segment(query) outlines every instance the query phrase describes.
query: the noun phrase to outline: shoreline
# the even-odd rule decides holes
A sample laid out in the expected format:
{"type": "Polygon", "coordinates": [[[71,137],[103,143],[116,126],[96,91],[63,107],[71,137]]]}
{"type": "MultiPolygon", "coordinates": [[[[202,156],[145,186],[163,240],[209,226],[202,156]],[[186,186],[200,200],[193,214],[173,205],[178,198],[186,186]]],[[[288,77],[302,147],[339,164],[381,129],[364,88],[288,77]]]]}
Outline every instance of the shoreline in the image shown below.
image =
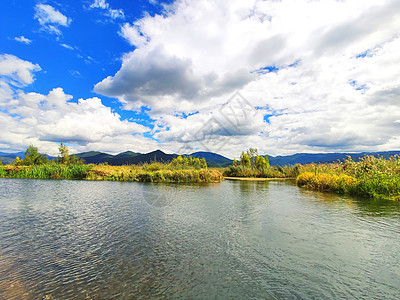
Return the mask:
{"type": "Polygon", "coordinates": [[[293,180],[296,178],[265,178],[247,177],[223,177],[225,181],[226,180],[231,180],[248,181],[267,181],[284,180],[293,180]]]}

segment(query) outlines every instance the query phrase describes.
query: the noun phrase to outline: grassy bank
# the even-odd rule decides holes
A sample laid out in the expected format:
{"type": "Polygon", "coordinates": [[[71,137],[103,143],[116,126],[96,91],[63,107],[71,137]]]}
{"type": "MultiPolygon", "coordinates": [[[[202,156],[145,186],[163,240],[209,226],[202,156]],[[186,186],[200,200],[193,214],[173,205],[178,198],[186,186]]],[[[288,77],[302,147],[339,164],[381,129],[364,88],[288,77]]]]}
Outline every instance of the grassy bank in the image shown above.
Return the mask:
{"type": "Polygon", "coordinates": [[[191,166],[186,166],[169,164],[155,163],[138,166],[134,165],[130,166],[87,165],[67,165],[50,162],[45,164],[28,166],[0,165],[0,177],[7,178],[24,178],[47,179],[70,179],[93,180],[123,181],[142,182],[184,182],[191,183],[214,182],[219,182],[223,180],[222,174],[216,170],[210,170],[206,168],[199,168],[191,166]]]}
{"type": "Polygon", "coordinates": [[[250,166],[237,165],[239,166],[231,166],[223,169],[223,175],[226,177],[254,178],[295,178],[299,175],[300,165],[290,166],[283,166],[285,167],[277,166],[271,166],[259,168],[250,166]]]}
{"type": "Polygon", "coordinates": [[[312,189],[357,195],[368,197],[388,199],[396,200],[400,200],[400,158],[396,156],[389,159],[378,158],[371,156],[366,156],[357,162],[350,159],[341,162],[329,164],[311,164],[305,165],[300,168],[300,174],[297,178],[297,185],[312,189]]]}

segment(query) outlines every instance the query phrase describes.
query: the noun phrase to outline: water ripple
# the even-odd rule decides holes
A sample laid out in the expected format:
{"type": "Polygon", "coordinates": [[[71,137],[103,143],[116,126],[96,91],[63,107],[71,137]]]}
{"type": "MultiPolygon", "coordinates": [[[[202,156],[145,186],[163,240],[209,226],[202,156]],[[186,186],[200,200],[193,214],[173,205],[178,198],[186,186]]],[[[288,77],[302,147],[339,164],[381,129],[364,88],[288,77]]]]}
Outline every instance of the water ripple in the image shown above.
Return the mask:
{"type": "Polygon", "coordinates": [[[400,259],[397,255],[400,243],[399,205],[392,202],[358,199],[303,190],[288,182],[224,182],[220,184],[196,185],[157,185],[133,183],[0,179],[0,299],[39,299],[43,297],[58,299],[120,299],[179,298],[202,299],[209,298],[290,299],[342,298],[395,299],[400,293],[400,259]]]}

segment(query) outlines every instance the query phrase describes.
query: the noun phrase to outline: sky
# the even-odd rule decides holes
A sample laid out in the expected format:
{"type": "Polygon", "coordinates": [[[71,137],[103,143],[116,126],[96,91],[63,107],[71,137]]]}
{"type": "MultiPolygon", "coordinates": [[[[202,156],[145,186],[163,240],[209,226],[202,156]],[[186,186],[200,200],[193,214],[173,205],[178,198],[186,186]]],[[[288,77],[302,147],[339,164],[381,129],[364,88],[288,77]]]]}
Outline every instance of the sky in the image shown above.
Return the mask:
{"type": "Polygon", "coordinates": [[[30,144],[38,147],[40,152],[57,155],[59,143],[64,142],[72,152],[99,151],[116,154],[127,150],[144,153],[159,149],[169,153],[216,152],[230,158],[239,157],[242,150],[257,147],[259,154],[284,155],[297,153],[354,152],[400,150],[400,1],[396,0],[271,0],[267,1],[237,0],[178,0],[174,1],[140,0],[133,1],[119,0],[7,0],[0,3],[0,152],[23,152],[30,144]]]}

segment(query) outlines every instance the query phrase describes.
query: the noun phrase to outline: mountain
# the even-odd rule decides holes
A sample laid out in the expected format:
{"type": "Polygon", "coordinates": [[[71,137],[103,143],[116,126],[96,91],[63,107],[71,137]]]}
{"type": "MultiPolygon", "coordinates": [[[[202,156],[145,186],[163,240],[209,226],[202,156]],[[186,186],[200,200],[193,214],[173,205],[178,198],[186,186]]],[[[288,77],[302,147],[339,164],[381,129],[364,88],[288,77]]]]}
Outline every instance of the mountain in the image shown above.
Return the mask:
{"type": "Polygon", "coordinates": [[[145,154],[141,154],[132,152],[130,156],[121,158],[113,159],[109,161],[109,164],[114,165],[120,165],[122,161],[123,163],[121,164],[139,164],[155,162],[155,161],[160,162],[169,162],[174,158],[178,156],[175,154],[167,154],[160,150],[156,150],[145,154]],[[136,154],[138,155],[132,155],[132,153],[136,154]]]}
{"type": "Polygon", "coordinates": [[[9,164],[13,162],[15,158],[11,158],[7,156],[4,156],[0,155],[0,160],[2,163],[3,164],[9,164]]]}
{"type": "Polygon", "coordinates": [[[231,165],[233,161],[221,155],[215,153],[209,152],[197,152],[190,154],[190,156],[201,159],[205,158],[209,167],[225,167],[231,165]]]}
{"type": "Polygon", "coordinates": [[[0,152],[0,161],[4,164],[9,164],[13,162],[16,158],[17,156],[22,159],[25,155],[25,152],[12,153],[0,152]]]}
{"type": "Polygon", "coordinates": [[[94,151],[89,151],[91,152],[87,152],[76,154],[75,156],[82,159],[88,164],[93,163],[93,164],[97,164],[107,162],[114,157],[113,155],[105,153],[94,151]]]}
{"type": "Polygon", "coordinates": [[[92,163],[97,164],[106,162],[111,165],[123,165],[138,164],[149,163],[154,161],[163,162],[169,162],[178,155],[172,154],[166,154],[160,150],[156,150],[145,154],[138,153],[130,151],[123,152],[117,155],[113,155],[105,153],[94,151],[76,154],[76,156],[83,159],[87,163],[92,163]]]}
{"type": "Polygon", "coordinates": [[[136,157],[141,155],[141,153],[138,153],[130,151],[126,151],[114,156],[114,157],[107,162],[111,165],[124,165],[131,164],[130,162],[132,158],[136,157]]]}
{"type": "Polygon", "coordinates": [[[270,165],[272,166],[279,165],[283,166],[284,165],[304,164],[313,163],[328,163],[337,162],[337,160],[342,160],[347,158],[347,156],[351,156],[355,161],[366,155],[378,156],[378,155],[383,157],[388,158],[394,155],[399,155],[400,151],[388,151],[384,152],[373,152],[351,153],[321,153],[317,154],[305,153],[300,153],[292,155],[284,156],[278,156],[274,157],[272,156],[268,156],[270,165]]]}

